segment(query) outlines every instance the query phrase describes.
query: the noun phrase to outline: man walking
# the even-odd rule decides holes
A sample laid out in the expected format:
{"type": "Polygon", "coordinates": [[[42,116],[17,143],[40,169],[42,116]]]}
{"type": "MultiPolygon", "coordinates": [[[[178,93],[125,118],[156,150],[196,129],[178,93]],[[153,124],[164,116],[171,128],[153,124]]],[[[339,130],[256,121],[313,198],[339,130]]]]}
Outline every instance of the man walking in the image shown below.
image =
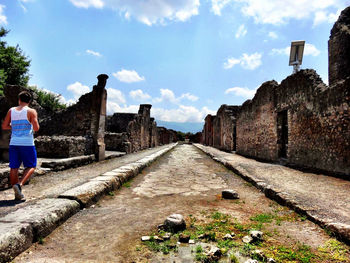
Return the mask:
{"type": "Polygon", "coordinates": [[[24,196],[22,193],[22,187],[34,172],[37,162],[37,156],[34,141],[33,131],[38,131],[39,127],[36,110],[29,107],[28,106],[32,98],[31,94],[27,91],[23,91],[18,94],[19,106],[11,108],[8,112],[2,124],[2,129],[7,130],[11,130],[11,138],[9,147],[10,171],[10,181],[15,193],[15,200],[24,200],[24,196]],[[18,174],[18,170],[22,162],[25,168],[22,180],[19,182],[18,174]]]}

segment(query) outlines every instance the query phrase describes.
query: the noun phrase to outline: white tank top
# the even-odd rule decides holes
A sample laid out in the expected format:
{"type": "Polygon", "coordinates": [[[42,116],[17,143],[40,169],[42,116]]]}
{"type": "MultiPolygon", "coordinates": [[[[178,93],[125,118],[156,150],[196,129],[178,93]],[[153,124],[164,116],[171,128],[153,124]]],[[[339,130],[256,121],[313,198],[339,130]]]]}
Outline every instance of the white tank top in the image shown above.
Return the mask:
{"type": "Polygon", "coordinates": [[[23,146],[34,146],[34,142],[33,129],[32,125],[28,120],[27,114],[28,110],[28,109],[27,105],[20,110],[16,110],[16,107],[11,108],[11,136],[10,145],[23,146]]]}

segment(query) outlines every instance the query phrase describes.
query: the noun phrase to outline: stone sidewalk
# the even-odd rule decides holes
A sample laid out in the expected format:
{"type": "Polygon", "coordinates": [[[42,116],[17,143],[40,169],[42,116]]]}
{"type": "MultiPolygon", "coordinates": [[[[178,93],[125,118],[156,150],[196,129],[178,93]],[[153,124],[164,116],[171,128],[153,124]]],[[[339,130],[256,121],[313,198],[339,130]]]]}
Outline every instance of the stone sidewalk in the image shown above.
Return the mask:
{"type": "Polygon", "coordinates": [[[0,192],[0,262],[7,262],[31,246],[33,242],[37,241],[51,233],[53,230],[78,211],[96,202],[104,195],[121,187],[123,183],[129,180],[135,176],[157,159],[174,148],[178,144],[171,144],[146,150],[114,159],[91,164],[86,166],[68,170],[60,173],[49,173],[43,176],[34,178],[28,186],[24,186],[23,192],[27,198],[27,202],[17,202],[13,200],[13,194],[12,189],[0,192]]]}
{"type": "Polygon", "coordinates": [[[197,147],[217,161],[221,163],[261,190],[268,197],[278,202],[291,208],[297,212],[306,216],[310,220],[329,230],[341,240],[350,243],[350,181],[319,174],[308,173],[286,167],[281,165],[261,162],[232,153],[224,152],[214,148],[197,144],[193,144],[197,147]]]}

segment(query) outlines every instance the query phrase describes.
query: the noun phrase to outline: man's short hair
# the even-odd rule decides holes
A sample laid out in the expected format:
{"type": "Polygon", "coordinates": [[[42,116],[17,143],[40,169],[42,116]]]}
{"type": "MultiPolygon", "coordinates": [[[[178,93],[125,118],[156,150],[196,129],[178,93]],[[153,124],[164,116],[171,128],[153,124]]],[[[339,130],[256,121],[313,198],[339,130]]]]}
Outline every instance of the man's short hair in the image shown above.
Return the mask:
{"type": "Polygon", "coordinates": [[[30,103],[32,99],[32,96],[30,92],[26,91],[21,91],[23,92],[20,92],[18,96],[19,100],[20,100],[25,103],[30,103]]]}

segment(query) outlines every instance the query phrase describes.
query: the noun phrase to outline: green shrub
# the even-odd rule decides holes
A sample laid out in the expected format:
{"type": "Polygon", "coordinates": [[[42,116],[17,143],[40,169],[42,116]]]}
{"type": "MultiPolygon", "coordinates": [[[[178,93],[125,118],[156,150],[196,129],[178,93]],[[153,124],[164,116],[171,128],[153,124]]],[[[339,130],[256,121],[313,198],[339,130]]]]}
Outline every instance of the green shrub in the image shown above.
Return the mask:
{"type": "Polygon", "coordinates": [[[29,87],[37,96],[37,100],[38,104],[47,110],[54,111],[61,109],[65,109],[66,107],[66,105],[61,102],[60,103],[60,99],[61,95],[45,91],[46,90],[39,89],[36,87],[29,87]]]}

